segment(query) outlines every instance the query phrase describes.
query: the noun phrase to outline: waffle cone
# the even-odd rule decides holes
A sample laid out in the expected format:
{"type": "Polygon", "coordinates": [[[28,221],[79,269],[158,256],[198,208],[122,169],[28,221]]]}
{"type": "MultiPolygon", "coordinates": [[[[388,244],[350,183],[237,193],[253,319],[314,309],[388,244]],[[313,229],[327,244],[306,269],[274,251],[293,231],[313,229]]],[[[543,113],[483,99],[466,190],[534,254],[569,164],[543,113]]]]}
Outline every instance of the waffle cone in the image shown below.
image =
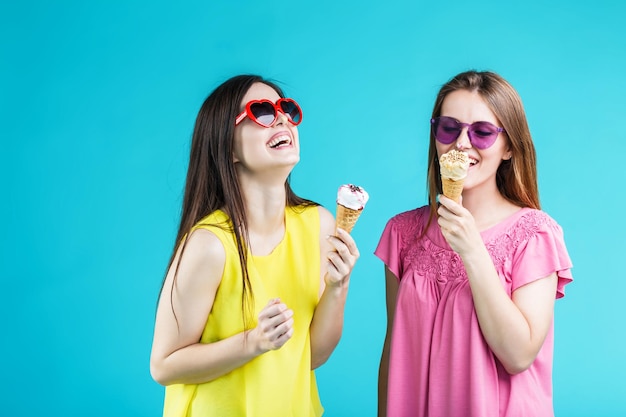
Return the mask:
{"type": "Polygon", "coordinates": [[[443,194],[447,197],[457,202],[457,204],[460,200],[460,197],[462,193],[464,183],[464,179],[459,180],[455,181],[450,179],[442,178],[442,182],[443,194]]]}
{"type": "Polygon", "coordinates": [[[340,228],[350,233],[352,230],[363,210],[364,209],[357,210],[351,209],[344,206],[340,204],[337,204],[336,219],[336,228],[340,228]]]}

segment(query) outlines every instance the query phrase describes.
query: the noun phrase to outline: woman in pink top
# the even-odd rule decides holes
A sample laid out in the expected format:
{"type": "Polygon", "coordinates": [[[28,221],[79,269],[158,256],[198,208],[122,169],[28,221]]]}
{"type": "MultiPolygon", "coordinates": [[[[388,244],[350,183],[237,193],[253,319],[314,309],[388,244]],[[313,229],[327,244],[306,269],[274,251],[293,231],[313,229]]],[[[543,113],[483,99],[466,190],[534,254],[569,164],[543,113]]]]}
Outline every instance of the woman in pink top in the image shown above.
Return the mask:
{"type": "Polygon", "coordinates": [[[388,328],[380,364],[379,385],[379,416],[472,417],[553,416],[552,389],[553,321],[555,299],[564,296],[564,286],[571,281],[571,263],[565,245],[561,227],[540,208],[537,185],[535,151],[520,98],[512,86],[496,73],[469,71],[457,75],[441,88],[432,113],[428,171],[429,205],[394,216],[387,224],[375,253],[384,262],[387,286],[388,328]],[[439,156],[454,148],[468,153],[470,164],[460,204],[443,196],[440,177],[439,156]]]}

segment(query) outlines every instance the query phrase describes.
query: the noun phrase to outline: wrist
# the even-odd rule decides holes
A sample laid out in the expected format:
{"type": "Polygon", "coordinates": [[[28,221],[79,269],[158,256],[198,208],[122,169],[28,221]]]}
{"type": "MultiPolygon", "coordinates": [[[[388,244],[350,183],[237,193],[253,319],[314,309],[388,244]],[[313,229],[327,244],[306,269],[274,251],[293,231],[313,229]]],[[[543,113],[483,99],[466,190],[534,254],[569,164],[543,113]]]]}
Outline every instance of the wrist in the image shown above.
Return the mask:
{"type": "Polygon", "coordinates": [[[468,248],[469,249],[459,254],[464,261],[472,262],[478,260],[484,259],[485,255],[490,258],[488,251],[482,242],[479,244],[473,245],[468,248]]]}
{"type": "Polygon", "coordinates": [[[333,293],[342,294],[347,291],[349,286],[350,276],[348,276],[341,280],[337,281],[325,280],[325,291],[333,293]]]}
{"type": "Polygon", "coordinates": [[[253,329],[251,329],[244,332],[244,345],[247,352],[247,355],[254,358],[268,351],[268,349],[264,349],[257,336],[256,327],[253,329]]]}

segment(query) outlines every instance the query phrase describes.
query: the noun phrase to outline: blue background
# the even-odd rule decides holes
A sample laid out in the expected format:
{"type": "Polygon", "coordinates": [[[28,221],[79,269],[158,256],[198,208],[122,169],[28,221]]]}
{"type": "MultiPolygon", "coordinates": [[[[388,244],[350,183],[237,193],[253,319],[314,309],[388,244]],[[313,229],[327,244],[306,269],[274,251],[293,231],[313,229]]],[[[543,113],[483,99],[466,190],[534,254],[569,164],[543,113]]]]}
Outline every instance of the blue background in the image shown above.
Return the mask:
{"type": "Polygon", "coordinates": [[[160,416],[164,389],[151,380],[148,366],[156,300],[177,227],[191,132],[197,111],[207,94],[225,79],[238,73],[259,73],[278,81],[305,109],[301,127],[302,157],[292,176],[295,191],[334,210],[334,195],[339,184],[350,182],[365,186],[372,198],[353,233],[362,254],[353,274],[343,338],[331,359],[317,373],[326,416],[375,416],[378,361],[385,329],[383,264],[372,254],[386,221],[394,214],[425,204],[428,120],[437,89],[454,74],[471,68],[497,71],[515,86],[524,102],[538,153],[538,171],[543,208],[563,226],[576,277],[556,306],[555,407],[558,416],[626,416],[624,328],[624,192],[622,187],[626,105],[626,35],[624,6],[605,0],[586,2],[529,0],[522,2],[474,1],[294,2],[258,1],[173,3],[162,1],[2,1],[0,8],[0,89],[1,273],[0,410],[1,416],[160,416]]]}

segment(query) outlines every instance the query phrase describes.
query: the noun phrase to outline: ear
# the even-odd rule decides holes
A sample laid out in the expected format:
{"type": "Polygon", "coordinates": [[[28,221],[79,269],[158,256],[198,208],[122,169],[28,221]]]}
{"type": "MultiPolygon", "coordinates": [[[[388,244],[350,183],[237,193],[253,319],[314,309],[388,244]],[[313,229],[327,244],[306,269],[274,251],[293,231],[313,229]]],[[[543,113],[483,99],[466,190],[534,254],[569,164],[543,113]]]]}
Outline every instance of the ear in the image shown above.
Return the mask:
{"type": "Polygon", "coordinates": [[[502,159],[505,160],[510,160],[512,157],[512,152],[510,148],[509,148],[505,154],[503,155],[502,159]]]}

